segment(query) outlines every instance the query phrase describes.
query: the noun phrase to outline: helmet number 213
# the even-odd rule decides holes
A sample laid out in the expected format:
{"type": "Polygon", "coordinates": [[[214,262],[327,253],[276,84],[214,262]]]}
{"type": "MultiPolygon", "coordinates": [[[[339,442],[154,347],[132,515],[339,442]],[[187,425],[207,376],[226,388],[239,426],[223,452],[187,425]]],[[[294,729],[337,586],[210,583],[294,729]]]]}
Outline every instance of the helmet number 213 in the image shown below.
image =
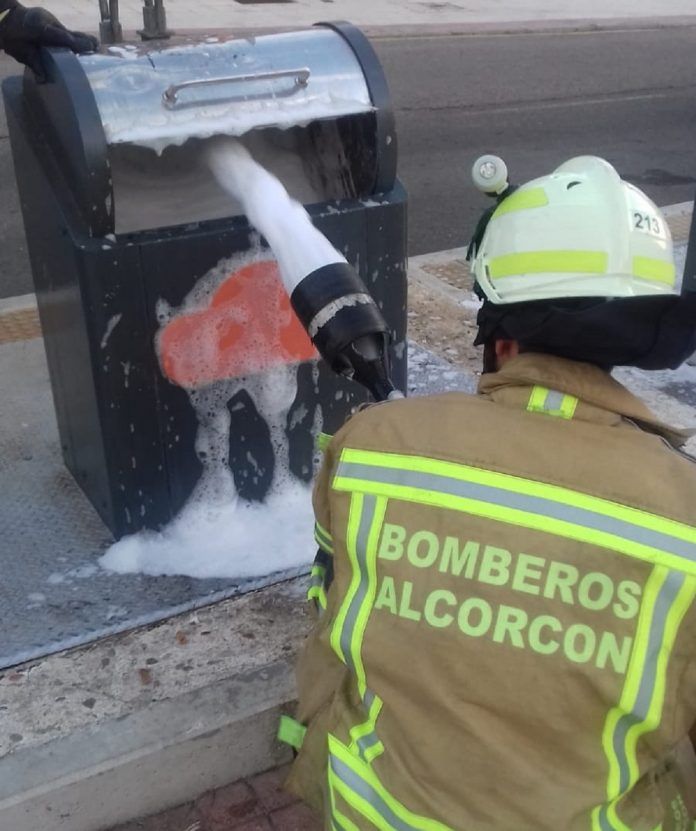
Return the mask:
{"type": "Polygon", "coordinates": [[[657,235],[661,235],[661,227],[660,222],[656,216],[650,214],[633,211],[633,219],[634,227],[639,230],[657,235]]]}

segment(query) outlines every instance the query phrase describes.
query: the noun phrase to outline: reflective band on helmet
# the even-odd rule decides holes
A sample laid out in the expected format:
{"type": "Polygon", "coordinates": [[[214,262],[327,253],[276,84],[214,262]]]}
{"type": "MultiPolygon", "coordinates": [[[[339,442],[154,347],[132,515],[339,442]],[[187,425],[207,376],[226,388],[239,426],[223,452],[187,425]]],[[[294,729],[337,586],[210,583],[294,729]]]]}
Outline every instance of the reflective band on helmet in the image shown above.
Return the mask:
{"type": "Polygon", "coordinates": [[[603,746],[609,765],[607,792],[608,802],[593,811],[593,831],[624,831],[627,827],[618,817],[617,806],[622,797],[629,792],[641,776],[637,754],[637,743],[641,736],[658,728],[662,718],[668,662],[681,622],[696,596],[696,579],[656,565],[646,585],[637,625],[636,638],[620,701],[608,714],[603,733],[603,746]]]}
{"type": "Polygon", "coordinates": [[[542,188],[519,189],[504,200],[494,212],[493,218],[497,218],[503,215],[519,211],[524,210],[547,206],[549,201],[546,191],[542,188]]]}
{"type": "Polygon", "coordinates": [[[336,618],[331,634],[331,647],[357,678],[358,690],[367,714],[367,722],[352,729],[351,734],[354,749],[367,761],[371,761],[385,751],[375,732],[376,722],[382,706],[381,700],[369,689],[362,659],[362,644],[368,620],[374,605],[377,589],[377,550],[379,538],[386,511],[387,498],[354,494],[351,501],[346,539],[346,544],[352,571],[351,583],[336,618]]]}
{"type": "Polygon", "coordinates": [[[536,385],[533,389],[528,402],[527,409],[530,412],[538,412],[561,418],[568,420],[572,419],[578,404],[578,400],[575,396],[567,395],[536,385]]]}
{"type": "Polygon", "coordinates": [[[638,278],[653,281],[665,283],[671,286],[676,285],[676,269],[673,262],[651,258],[637,256],[633,258],[633,275],[638,278]]]}
{"type": "Polygon", "coordinates": [[[344,449],[333,485],[335,489],[380,496],[456,510],[607,548],[651,563],[682,570],[696,577],[696,528],[634,508],[566,488],[519,477],[425,457],[344,449]]]}
{"type": "Polygon", "coordinates": [[[306,727],[288,716],[282,716],[279,725],[277,735],[278,740],[292,747],[296,750],[300,750],[302,746],[307,731],[306,727]]]}
{"type": "Polygon", "coordinates": [[[608,268],[608,256],[605,252],[595,251],[546,251],[528,252],[505,255],[490,260],[488,267],[491,279],[499,279],[527,274],[562,273],[607,274],[608,268]]]}
{"type": "MultiPolygon", "coordinates": [[[[439,821],[420,816],[410,811],[386,790],[372,768],[350,753],[348,749],[333,736],[329,735],[329,781],[330,791],[338,793],[353,810],[366,819],[380,831],[454,831],[439,821]]],[[[335,805],[335,796],[332,800],[332,806],[335,805]]]]}

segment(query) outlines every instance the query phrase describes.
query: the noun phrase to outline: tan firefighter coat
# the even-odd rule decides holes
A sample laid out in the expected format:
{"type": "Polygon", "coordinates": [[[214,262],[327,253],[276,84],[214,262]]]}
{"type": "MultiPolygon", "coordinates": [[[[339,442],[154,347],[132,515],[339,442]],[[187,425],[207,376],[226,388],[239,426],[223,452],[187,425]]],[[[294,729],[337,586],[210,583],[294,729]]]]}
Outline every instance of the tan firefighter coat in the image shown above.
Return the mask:
{"type": "Polygon", "coordinates": [[[329,444],[315,491],[317,538],[325,553],[315,568],[313,594],[325,607],[300,661],[298,721],[308,728],[288,786],[323,813],[326,828],[336,831],[616,831],[693,830],[696,813],[696,758],[687,734],[696,721],[696,465],[677,450],[686,435],[659,423],[643,404],[607,374],[593,366],[525,353],[481,380],[478,397],[455,393],[376,405],[353,417],[329,444]]]}

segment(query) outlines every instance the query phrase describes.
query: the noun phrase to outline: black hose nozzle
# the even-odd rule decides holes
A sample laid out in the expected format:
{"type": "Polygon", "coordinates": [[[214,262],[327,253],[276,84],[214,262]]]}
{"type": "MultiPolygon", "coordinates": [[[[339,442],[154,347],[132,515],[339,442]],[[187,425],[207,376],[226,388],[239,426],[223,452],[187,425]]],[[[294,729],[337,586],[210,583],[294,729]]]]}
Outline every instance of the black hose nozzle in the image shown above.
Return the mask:
{"type": "Polygon", "coordinates": [[[390,336],[388,327],[379,309],[356,271],[348,263],[334,263],[316,270],[299,283],[291,295],[292,306],[321,356],[336,373],[355,380],[367,389],[377,401],[400,396],[390,377],[389,345],[390,336]]]}

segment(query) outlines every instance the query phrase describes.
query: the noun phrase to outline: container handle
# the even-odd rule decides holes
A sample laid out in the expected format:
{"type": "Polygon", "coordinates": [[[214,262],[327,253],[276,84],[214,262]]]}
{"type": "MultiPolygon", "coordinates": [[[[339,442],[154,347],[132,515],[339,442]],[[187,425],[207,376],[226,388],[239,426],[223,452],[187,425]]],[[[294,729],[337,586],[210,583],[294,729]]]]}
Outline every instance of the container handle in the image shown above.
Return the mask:
{"type": "MultiPolygon", "coordinates": [[[[194,87],[260,81],[275,80],[285,78],[294,78],[295,89],[306,88],[309,82],[311,72],[309,68],[304,68],[281,70],[262,73],[192,80],[174,84],[165,90],[162,97],[163,104],[166,108],[173,109],[180,103],[178,96],[180,91],[194,87]]],[[[192,105],[201,102],[191,102],[192,105]]]]}

